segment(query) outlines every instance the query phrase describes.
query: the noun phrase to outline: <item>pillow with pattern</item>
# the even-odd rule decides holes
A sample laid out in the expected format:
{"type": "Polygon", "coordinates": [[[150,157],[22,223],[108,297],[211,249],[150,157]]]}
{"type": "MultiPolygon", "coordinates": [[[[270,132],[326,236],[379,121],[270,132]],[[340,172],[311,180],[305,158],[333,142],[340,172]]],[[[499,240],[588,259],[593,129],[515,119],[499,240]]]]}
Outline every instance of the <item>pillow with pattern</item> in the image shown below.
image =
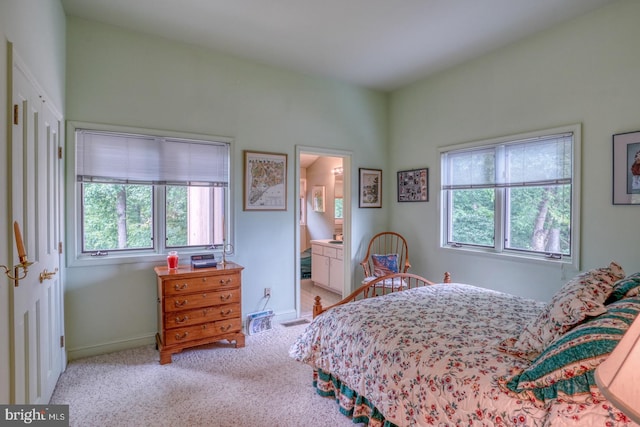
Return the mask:
{"type": "Polygon", "coordinates": [[[640,272],[627,276],[627,277],[616,282],[613,286],[613,290],[606,303],[614,302],[627,297],[631,297],[640,295],[640,272]]]}
{"type": "Polygon", "coordinates": [[[379,277],[400,272],[398,271],[398,254],[388,254],[384,255],[376,254],[372,254],[372,260],[374,268],[374,276],[379,277]]]}
{"type": "Polygon", "coordinates": [[[610,304],[606,313],[584,322],[560,337],[550,345],[526,368],[517,368],[511,375],[499,378],[498,382],[501,388],[511,394],[531,401],[540,406],[546,401],[560,397],[567,402],[579,403],[591,397],[591,390],[596,388],[594,373],[598,365],[605,360],[617,345],[640,311],[640,297],[632,297],[610,304]]]}
{"type": "Polygon", "coordinates": [[[619,264],[612,261],[608,267],[594,269],[579,275],[568,282],[556,293],[538,316],[527,324],[521,332],[517,339],[512,338],[502,341],[497,347],[501,350],[531,360],[539,354],[552,342],[588,317],[594,317],[606,312],[605,302],[613,290],[614,283],[625,276],[623,269],[619,264]]]}

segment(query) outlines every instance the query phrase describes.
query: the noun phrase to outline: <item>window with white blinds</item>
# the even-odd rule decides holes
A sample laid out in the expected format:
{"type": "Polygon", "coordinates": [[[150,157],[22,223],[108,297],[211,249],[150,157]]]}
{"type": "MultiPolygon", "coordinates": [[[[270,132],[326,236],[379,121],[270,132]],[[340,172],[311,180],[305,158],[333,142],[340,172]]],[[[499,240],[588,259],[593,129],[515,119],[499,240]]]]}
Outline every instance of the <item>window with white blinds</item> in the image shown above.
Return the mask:
{"type": "Polygon", "coordinates": [[[442,190],[459,189],[534,186],[554,184],[570,184],[572,179],[572,158],[573,132],[563,134],[546,136],[497,144],[486,147],[471,148],[462,150],[445,151],[442,155],[444,164],[442,190]]]}
{"type": "Polygon", "coordinates": [[[229,143],[160,137],[79,129],[76,133],[76,173],[79,181],[98,182],[115,182],[145,184],[159,184],[205,186],[227,186],[229,181],[229,143]]]}
{"type": "Polygon", "coordinates": [[[76,127],[74,131],[75,139],[75,163],[74,172],[79,221],[76,228],[78,257],[88,256],[100,258],[137,254],[163,254],[170,250],[184,251],[221,250],[224,242],[231,243],[232,218],[228,211],[230,204],[230,140],[225,138],[196,139],[179,137],[174,134],[162,135],[158,133],[149,134],[100,128],[76,127]]]}
{"type": "Polygon", "coordinates": [[[441,148],[441,184],[443,237],[442,242],[445,247],[557,260],[577,260],[579,209],[579,172],[580,125],[568,127],[441,148]]]}

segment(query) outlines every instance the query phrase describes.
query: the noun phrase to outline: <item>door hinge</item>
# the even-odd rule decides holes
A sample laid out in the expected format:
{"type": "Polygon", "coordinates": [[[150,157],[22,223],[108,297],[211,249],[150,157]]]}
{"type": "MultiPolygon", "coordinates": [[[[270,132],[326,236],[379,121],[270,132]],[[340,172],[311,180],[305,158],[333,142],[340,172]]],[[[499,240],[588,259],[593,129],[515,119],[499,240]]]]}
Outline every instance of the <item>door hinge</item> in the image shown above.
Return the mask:
{"type": "Polygon", "coordinates": [[[62,147],[58,147],[58,159],[62,159],[62,147]]]}
{"type": "Polygon", "coordinates": [[[63,252],[63,246],[62,242],[59,242],[58,246],[58,250],[59,254],[62,254],[63,252]]]}
{"type": "Polygon", "coordinates": [[[13,123],[14,125],[18,125],[19,123],[19,106],[18,104],[14,104],[13,113],[13,123]]]}
{"type": "Polygon", "coordinates": [[[61,335],[60,338],[60,347],[63,348],[64,348],[64,335],[61,335]]]}

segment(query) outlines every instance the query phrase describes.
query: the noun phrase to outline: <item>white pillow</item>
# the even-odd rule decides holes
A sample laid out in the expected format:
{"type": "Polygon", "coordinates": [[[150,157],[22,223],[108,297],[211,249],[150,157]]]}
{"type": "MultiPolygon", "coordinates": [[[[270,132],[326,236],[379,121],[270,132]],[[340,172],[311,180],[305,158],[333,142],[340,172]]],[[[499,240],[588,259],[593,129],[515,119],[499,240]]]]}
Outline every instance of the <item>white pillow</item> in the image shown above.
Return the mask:
{"type": "Polygon", "coordinates": [[[500,343],[499,348],[504,351],[532,360],[550,344],[565,333],[588,317],[597,316],[606,312],[605,302],[613,290],[613,286],[615,282],[626,276],[620,264],[611,261],[609,267],[594,269],[575,277],[564,285],[552,298],[536,319],[529,322],[524,328],[517,339],[507,339],[500,343]]]}

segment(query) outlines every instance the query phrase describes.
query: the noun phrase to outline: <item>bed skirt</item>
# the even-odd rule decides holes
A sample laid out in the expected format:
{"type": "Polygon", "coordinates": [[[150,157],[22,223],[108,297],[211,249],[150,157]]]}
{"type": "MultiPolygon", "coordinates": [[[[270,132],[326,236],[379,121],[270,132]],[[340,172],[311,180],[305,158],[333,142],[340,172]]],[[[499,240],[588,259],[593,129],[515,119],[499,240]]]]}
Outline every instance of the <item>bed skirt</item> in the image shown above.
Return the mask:
{"type": "Polygon", "coordinates": [[[319,395],[326,397],[333,398],[339,406],[339,411],[344,415],[352,419],[353,423],[363,423],[369,427],[397,427],[396,425],[386,420],[376,407],[368,401],[365,397],[360,395],[344,384],[337,378],[329,373],[319,370],[314,370],[313,381],[314,387],[319,395]]]}

